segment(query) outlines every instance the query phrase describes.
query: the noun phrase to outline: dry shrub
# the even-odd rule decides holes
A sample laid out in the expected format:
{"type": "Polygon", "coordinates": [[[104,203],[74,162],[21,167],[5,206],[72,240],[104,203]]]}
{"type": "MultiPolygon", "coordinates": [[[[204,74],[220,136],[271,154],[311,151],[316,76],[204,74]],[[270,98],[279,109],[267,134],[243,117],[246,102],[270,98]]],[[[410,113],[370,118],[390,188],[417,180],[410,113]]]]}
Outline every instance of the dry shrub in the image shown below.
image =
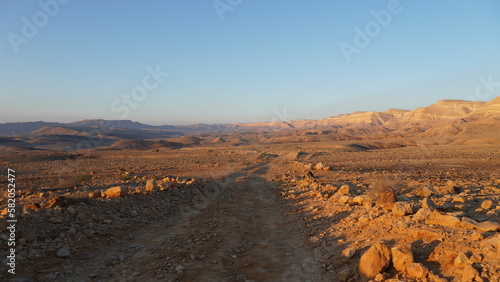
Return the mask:
{"type": "Polygon", "coordinates": [[[374,201],[378,199],[380,194],[388,187],[392,189],[395,195],[401,194],[402,187],[401,183],[399,179],[396,175],[386,174],[378,174],[368,178],[369,186],[367,191],[367,195],[374,201]]]}

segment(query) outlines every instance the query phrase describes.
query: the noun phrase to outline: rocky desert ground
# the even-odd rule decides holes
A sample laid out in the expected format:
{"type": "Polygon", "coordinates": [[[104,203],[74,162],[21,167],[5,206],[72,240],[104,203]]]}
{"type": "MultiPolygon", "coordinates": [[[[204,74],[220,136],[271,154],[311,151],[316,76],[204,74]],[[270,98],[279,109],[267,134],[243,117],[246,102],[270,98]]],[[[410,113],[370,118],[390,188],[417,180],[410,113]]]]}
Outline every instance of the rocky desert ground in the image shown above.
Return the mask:
{"type": "MultiPolygon", "coordinates": [[[[204,146],[157,151],[131,150],[96,150],[69,155],[55,152],[4,153],[0,158],[2,167],[16,169],[18,220],[15,281],[344,281],[500,281],[500,174],[500,151],[498,145],[443,145],[381,149],[366,149],[347,146],[342,142],[315,143],[248,146],[204,146]]],[[[9,235],[3,225],[1,243],[6,246],[9,235]]],[[[4,271],[2,280],[12,278],[4,271]]],[[[4,261],[8,254],[4,248],[2,254],[4,261]]]]}
{"type": "Polygon", "coordinates": [[[442,102],[430,107],[407,112],[392,110],[385,114],[359,113],[327,119],[339,125],[325,124],[311,128],[287,130],[251,126],[254,130],[237,130],[235,126],[225,130],[180,132],[148,131],[149,139],[141,128],[140,139],[131,139],[130,134],[140,134],[130,129],[111,132],[101,147],[61,150],[79,136],[83,129],[57,127],[37,129],[32,133],[4,136],[0,158],[0,174],[3,190],[0,209],[2,217],[0,242],[4,268],[0,275],[2,281],[490,281],[500,281],[500,142],[498,136],[498,98],[486,104],[454,102],[442,102]],[[14,213],[8,205],[12,197],[7,188],[14,183],[16,188],[14,213]],[[8,273],[13,252],[15,256],[15,274],[8,273]],[[13,212],[16,220],[14,232],[9,221],[13,212]],[[414,124],[415,119],[426,119],[426,123],[414,124]]]}

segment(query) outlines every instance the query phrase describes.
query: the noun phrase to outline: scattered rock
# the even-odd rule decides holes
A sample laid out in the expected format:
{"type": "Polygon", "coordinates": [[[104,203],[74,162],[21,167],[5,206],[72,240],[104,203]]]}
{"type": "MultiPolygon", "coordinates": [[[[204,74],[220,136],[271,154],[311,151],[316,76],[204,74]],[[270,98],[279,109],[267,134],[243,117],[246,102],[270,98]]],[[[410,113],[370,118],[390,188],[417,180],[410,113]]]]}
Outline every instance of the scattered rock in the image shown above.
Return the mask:
{"type": "Polygon", "coordinates": [[[25,211],[31,210],[36,211],[40,209],[40,206],[36,204],[27,204],[29,205],[25,205],[24,208],[25,211]]]}
{"type": "Polygon", "coordinates": [[[383,282],[385,279],[384,275],[380,273],[376,275],[374,279],[375,281],[376,282],[383,282]]]}
{"type": "Polygon", "coordinates": [[[427,224],[431,224],[445,226],[459,226],[461,222],[461,220],[457,217],[445,214],[440,213],[442,212],[437,211],[433,211],[430,215],[428,219],[426,221],[427,224]]]}
{"type": "Polygon", "coordinates": [[[71,253],[69,249],[65,248],[62,248],[58,250],[56,254],[58,258],[59,257],[62,258],[66,258],[70,257],[71,253]]]}
{"type": "Polygon", "coordinates": [[[480,242],[480,245],[484,247],[491,247],[495,249],[496,248],[497,253],[500,254],[500,235],[495,236],[497,237],[493,237],[487,238],[485,239],[480,242]]]}
{"type": "Polygon", "coordinates": [[[423,265],[424,264],[418,263],[409,263],[406,268],[408,275],[409,275],[415,278],[424,278],[428,276],[429,272],[428,268],[423,265]]]}
{"type": "Polygon", "coordinates": [[[466,217],[462,217],[462,219],[460,225],[463,228],[471,230],[474,229],[478,228],[478,222],[477,222],[470,218],[466,217]]]}
{"type": "Polygon", "coordinates": [[[342,252],[342,256],[347,259],[348,259],[352,258],[355,254],[356,252],[356,248],[352,247],[349,247],[345,249],[342,252]]]}
{"type": "Polygon", "coordinates": [[[54,217],[53,217],[49,219],[50,222],[56,224],[62,224],[64,221],[61,219],[54,217]]]}
{"type": "Polygon", "coordinates": [[[471,264],[470,260],[469,259],[464,253],[460,252],[457,256],[454,261],[454,266],[458,268],[463,268],[467,265],[471,264]]]}
{"type": "Polygon", "coordinates": [[[378,243],[371,246],[360,258],[358,271],[363,281],[367,281],[374,278],[378,274],[384,271],[389,265],[391,258],[391,251],[384,244],[378,243]]]}
{"type": "Polygon", "coordinates": [[[452,203],[466,203],[467,201],[464,197],[460,196],[456,196],[454,197],[453,198],[452,203]]]}
{"type": "Polygon", "coordinates": [[[324,166],[322,162],[318,162],[320,163],[315,164],[313,168],[315,170],[326,170],[326,171],[330,170],[330,167],[326,166],[324,166]]]}
{"type": "Polygon", "coordinates": [[[67,202],[65,198],[61,196],[52,196],[48,201],[46,205],[46,208],[53,208],[57,206],[63,207],[67,205],[67,202]]]}
{"type": "Polygon", "coordinates": [[[351,278],[352,278],[354,274],[352,270],[349,268],[345,268],[338,273],[338,277],[340,281],[347,281],[351,278]]]}
{"type": "Polygon", "coordinates": [[[377,197],[376,195],[377,201],[375,201],[379,204],[390,203],[394,203],[396,202],[396,198],[394,192],[390,187],[387,186],[380,189],[379,189],[377,197]]]}
{"type": "Polygon", "coordinates": [[[477,228],[481,231],[486,231],[484,232],[491,231],[496,231],[498,230],[500,226],[499,223],[490,221],[485,221],[477,224],[477,228]]]}
{"type": "Polygon", "coordinates": [[[342,195],[349,195],[350,193],[350,187],[347,185],[342,185],[337,192],[337,194],[342,195]]]}
{"type": "Polygon", "coordinates": [[[116,187],[112,187],[106,190],[106,197],[111,198],[116,198],[120,197],[125,196],[128,194],[128,188],[124,186],[114,186],[116,187]]]}
{"type": "Polygon", "coordinates": [[[406,273],[407,264],[408,265],[414,262],[413,255],[412,253],[409,245],[402,245],[404,246],[400,246],[391,248],[392,260],[394,268],[400,272],[406,273]]]}
{"type": "Polygon", "coordinates": [[[437,209],[437,206],[430,198],[426,197],[421,201],[422,207],[422,208],[426,208],[432,210],[432,211],[437,209]]]}
{"type": "Polygon", "coordinates": [[[145,191],[151,192],[156,191],[157,186],[156,181],[157,180],[149,180],[146,182],[145,191]]]}
{"type": "Polygon", "coordinates": [[[487,210],[491,208],[493,204],[493,201],[489,200],[486,200],[481,203],[481,208],[485,210],[487,210]]]}
{"type": "Polygon", "coordinates": [[[350,202],[353,198],[353,197],[347,195],[343,195],[341,196],[340,196],[338,201],[341,203],[346,203],[350,202]]]}
{"type": "Polygon", "coordinates": [[[469,264],[464,267],[461,272],[463,280],[464,279],[466,279],[466,281],[472,281],[480,275],[478,271],[473,266],[469,264]]]}
{"type": "Polygon", "coordinates": [[[102,194],[101,195],[101,191],[94,191],[96,192],[91,192],[88,194],[89,198],[100,198],[102,194]]]}
{"type": "Polygon", "coordinates": [[[425,185],[425,186],[417,188],[413,193],[417,196],[427,198],[431,196],[436,194],[436,190],[430,185],[425,185]]]}
{"type": "Polygon", "coordinates": [[[365,195],[359,195],[361,196],[356,196],[353,198],[353,202],[358,204],[362,205],[366,203],[369,203],[370,201],[370,200],[369,196],[365,195]]]}
{"type": "Polygon", "coordinates": [[[415,220],[425,220],[431,216],[432,210],[428,208],[421,208],[414,214],[412,219],[415,220]]]}
{"type": "Polygon", "coordinates": [[[404,216],[410,214],[412,214],[412,208],[411,204],[404,202],[396,202],[393,208],[392,209],[393,214],[397,215],[398,216],[404,216]]]}

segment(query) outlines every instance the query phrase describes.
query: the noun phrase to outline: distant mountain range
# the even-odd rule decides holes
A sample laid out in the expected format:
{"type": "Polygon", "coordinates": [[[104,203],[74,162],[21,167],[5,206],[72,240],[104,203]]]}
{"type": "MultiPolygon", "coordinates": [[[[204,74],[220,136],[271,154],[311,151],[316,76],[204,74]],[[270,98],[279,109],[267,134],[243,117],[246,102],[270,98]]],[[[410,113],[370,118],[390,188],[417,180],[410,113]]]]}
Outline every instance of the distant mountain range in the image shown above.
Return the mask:
{"type": "MultiPolygon", "coordinates": [[[[193,139],[184,139],[180,142],[167,140],[194,134],[213,133],[227,134],[233,132],[254,132],[273,131],[288,132],[288,135],[327,134],[333,139],[343,139],[357,137],[373,137],[390,136],[397,137],[420,136],[449,136],[473,134],[481,134],[491,136],[500,131],[500,96],[488,102],[476,102],[457,100],[442,100],[432,105],[411,110],[390,109],[383,112],[370,111],[366,112],[356,112],[334,116],[319,120],[306,120],[263,122],[259,123],[217,124],[170,125],[154,126],[128,120],[86,120],[69,123],[43,122],[25,122],[0,124],[0,150],[7,148],[11,150],[28,149],[59,149],[63,147],[75,147],[74,144],[93,143],[86,147],[99,147],[110,146],[121,140],[165,139],[162,146],[171,146],[182,145],[184,141],[195,145],[193,139]]],[[[210,142],[217,144],[227,140],[220,138],[210,142]]],[[[120,142],[120,148],[124,146],[124,142],[120,142]]],[[[138,142],[133,144],[147,144],[138,142]]]]}

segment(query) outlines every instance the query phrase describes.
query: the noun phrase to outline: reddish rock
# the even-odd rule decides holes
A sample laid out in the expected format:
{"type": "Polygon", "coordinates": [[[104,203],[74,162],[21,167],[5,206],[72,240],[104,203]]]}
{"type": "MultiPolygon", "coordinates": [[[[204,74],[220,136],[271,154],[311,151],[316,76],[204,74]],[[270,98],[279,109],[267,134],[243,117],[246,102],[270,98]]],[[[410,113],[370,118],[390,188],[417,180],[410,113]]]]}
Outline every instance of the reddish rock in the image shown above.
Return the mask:
{"type": "Polygon", "coordinates": [[[391,252],[388,247],[380,243],[377,243],[369,248],[360,258],[358,270],[361,277],[362,281],[367,281],[374,278],[377,274],[381,273],[388,267],[391,260],[391,252]]]}

